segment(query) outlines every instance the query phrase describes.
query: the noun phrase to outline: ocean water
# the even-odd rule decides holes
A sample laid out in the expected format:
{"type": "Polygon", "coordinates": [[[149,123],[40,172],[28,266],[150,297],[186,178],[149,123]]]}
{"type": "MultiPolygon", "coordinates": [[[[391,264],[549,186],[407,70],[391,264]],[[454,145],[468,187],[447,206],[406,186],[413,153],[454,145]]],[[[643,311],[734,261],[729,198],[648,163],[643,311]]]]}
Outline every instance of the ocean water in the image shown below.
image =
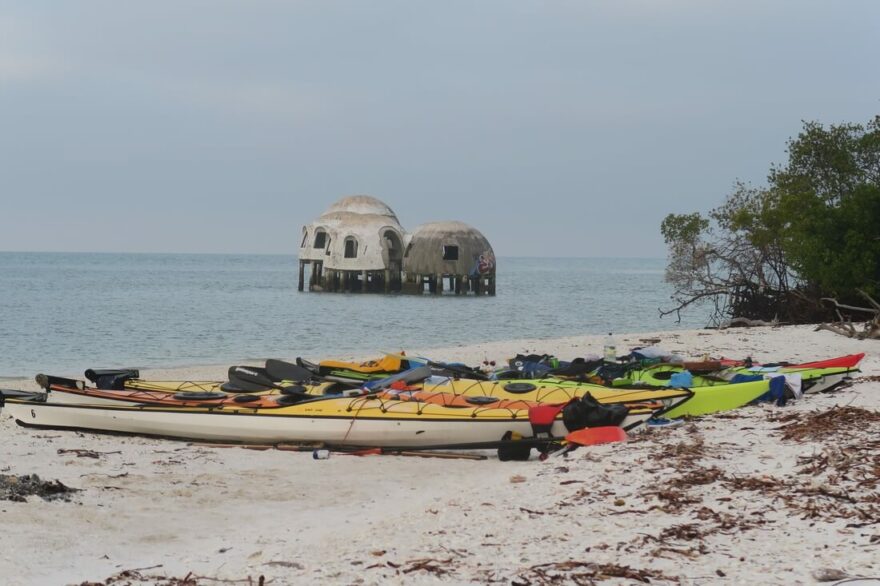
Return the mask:
{"type": "Polygon", "coordinates": [[[298,293],[296,256],[272,255],[109,254],[103,253],[4,253],[0,256],[0,378],[30,377],[39,372],[78,375],[87,367],[149,367],[224,363],[270,357],[368,355],[409,348],[439,347],[493,340],[558,337],[585,333],[628,332],[705,326],[707,317],[697,312],[686,314],[680,325],[672,317],[659,318],[658,307],[669,306],[670,288],[663,282],[664,259],[568,259],[498,258],[497,297],[455,297],[298,293]]]}

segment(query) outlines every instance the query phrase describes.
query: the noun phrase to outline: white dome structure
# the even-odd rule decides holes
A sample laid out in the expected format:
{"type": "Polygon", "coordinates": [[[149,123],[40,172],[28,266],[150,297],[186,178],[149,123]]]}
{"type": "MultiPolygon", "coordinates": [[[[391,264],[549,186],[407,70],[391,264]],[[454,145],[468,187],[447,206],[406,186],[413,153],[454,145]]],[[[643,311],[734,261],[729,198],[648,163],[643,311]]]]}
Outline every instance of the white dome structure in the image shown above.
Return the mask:
{"type": "Polygon", "coordinates": [[[304,227],[299,256],[300,260],[317,261],[323,263],[324,268],[344,270],[384,270],[388,264],[388,257],[399,256],[406,233],[391,208],[376,198],[364,195],[344,197],[333,204],[313,222],[304,227]]]}
{"type": "Polygon", "coordinates": [[[421,293],[427,288],[432,293],[442,293],[445,279],[449,281],[448,291],[495,295],[495,258],[491,245],[478,230],[461,222],[435,222],[423,225],[410,237],[400,224],[394,211],[379,199],[366,195],[355,195],[342,198],[333,204],[315,220],[304,227],[299,253],[299,290],[303,291],[306,280],[305,270],[309,268],[308,287],[310,291],[410,292],[421,293]]]}
{"type": "Polygon", "coordinates": [[[341,212],[345,213],[370,214],[382,216],[386,216],[393,219],[394,223],[399,223],[397,217],[391,208],[379,199],[366,195],[355,195],[342,198],[330,206],[327,210],[321,217],[341,212]]]}
{"type": "Polygon", "coordinates": [[[374,197],[363,195],[344,197],[336,202],[314,221],[304,227],[299,256],[302,277],[300,284],[303,289],[303,264],[311,266],[310,290],[325,289],[325,278],[332,278],[331,288],[335,290],[341,274],[345,290],[362,290],[378,283],[384,288],[399,284],[403,249],[406,233],[399,223],[396,215],[388,205],[374,197]]]}

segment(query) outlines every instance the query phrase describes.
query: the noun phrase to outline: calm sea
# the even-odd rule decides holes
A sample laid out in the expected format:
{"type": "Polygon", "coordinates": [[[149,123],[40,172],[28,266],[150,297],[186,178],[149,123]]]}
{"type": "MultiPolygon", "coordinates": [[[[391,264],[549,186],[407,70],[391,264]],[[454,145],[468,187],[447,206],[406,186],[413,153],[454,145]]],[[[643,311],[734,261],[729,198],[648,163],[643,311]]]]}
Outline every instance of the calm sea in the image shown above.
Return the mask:
{"type": "Polygon", "coordinates": [[[431,297],[298,293],[296,257],[276,255],[225,255],[61,253],[0,253],[0,377],[29,377],[38,372],[78,375],[87,367],[146,367],[224,363],[269,357],[320,356],[339,354],[375,354],[382,350],[447,346],[491,340],[555,337],[586,333],[643,331],[705,326],[706,316],[695,312],[679,325],[671,318],[659,318],[658,307],[667,306],[670,290],[663,281],[664,259],[565,259],[499,258],[496,298],[431,297]]]}

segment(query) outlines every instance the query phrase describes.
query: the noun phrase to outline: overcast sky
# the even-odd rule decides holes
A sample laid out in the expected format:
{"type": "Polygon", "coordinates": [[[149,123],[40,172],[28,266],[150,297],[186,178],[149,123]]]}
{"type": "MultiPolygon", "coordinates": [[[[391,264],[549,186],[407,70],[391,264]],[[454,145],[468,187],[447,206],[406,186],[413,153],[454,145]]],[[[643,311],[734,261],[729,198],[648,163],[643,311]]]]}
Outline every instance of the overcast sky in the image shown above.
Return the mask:
{"type": "Polygon", "coordinates": [[[880,1],[622,1],[291,1],[53,2],[0,0],[0,250],[295,253],[303,225],[345,194],[371,194],[389,203],[407,229],[430,220],[459,219],[482,229],[500,256],[665,256],[658,225],[667,212],[706,211],[721,203],[737,178],[762,183],[771,163],[785,160],[785,140],[797,134],[803,120],[864,122],[880,112],[880,1]]]}

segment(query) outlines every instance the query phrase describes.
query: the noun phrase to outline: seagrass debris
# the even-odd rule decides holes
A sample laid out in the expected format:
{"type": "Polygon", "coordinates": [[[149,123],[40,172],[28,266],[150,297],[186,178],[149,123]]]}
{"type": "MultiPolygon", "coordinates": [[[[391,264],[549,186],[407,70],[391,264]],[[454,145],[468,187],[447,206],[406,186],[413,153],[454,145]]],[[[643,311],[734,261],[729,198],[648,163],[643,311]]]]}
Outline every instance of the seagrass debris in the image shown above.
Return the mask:
{"type": "Polygon", "coordinates": [[[57,480],[51,481],[43,480],[37,474],[23,475],[14,475],[0,474],[0,500],[6,500],[16,502],[26,502],[28,496],[36,495],[48,501],[55,500],[69,501],[72,494],[81,490],[69,487],[57,480]]]}
{"type": "Polygon", "coordinates": [[[163,567],[158,565],[150,568],[123,570],[99,582],[89,581],[80,582],[79,586],[136,586],[140,585],[161,586],[205,586],[209,584],[215,585],[219,584],[245,586],[261,586],[272,583],[261,576],[254,578],[249,577],[241,579],[227,579],[200,575],[190,572],[181,577],[177,577],[157,574],[144,573],[145,571],[163,567]]]}

